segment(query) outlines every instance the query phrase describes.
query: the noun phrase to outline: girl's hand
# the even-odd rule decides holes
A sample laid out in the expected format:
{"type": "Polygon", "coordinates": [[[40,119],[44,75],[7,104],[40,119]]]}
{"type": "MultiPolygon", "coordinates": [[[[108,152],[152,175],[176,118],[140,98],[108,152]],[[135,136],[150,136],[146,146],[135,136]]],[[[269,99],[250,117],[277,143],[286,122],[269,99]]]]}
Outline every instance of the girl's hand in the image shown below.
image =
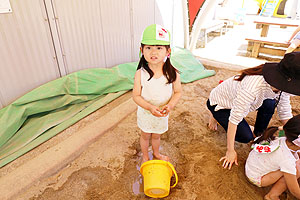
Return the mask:
{"type": "Polygon", "coordinates": [[[152,114],[153,115],[157,117],[163,117],[162,110],[161,110],[157,107],[153,105],[149,108],[151,109],[149,110],[152,114]]]}
{"type": "Polygon", "coordinates": [[[229,151],[228,149],[226,152],[226,155],[219,160],[220,161],[224,160],[222,166],[225,168],[229,167],[227,168],[230,170],[234,162],[236,166],[237,164],[238,166],[237,158],[237,154],[235,150],[229,151]]]}
{"type": "Polygon", "coordinates": [[[162,112],[161,113],[164,117],[168,115],[171,110],[172,109],[170,105],[166,104],[168,105],[166,105],[162,108],[162,112]]]}

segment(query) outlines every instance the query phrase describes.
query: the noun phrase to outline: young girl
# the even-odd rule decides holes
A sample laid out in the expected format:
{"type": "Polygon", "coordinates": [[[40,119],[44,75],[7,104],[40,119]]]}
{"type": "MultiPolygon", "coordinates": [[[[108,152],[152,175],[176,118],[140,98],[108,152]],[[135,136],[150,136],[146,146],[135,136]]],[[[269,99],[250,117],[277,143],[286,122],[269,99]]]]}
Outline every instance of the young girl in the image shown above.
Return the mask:
{"type": "Polygon", "coordinates": [[[168,121],[169,113],[175,106],[181,95],[181,86],[180,77],[177,69],[174,68],[170,62],[170,55],[171,51],[170,46],[170,34],[166,29],[159,25],[154,24],[149,26],[144,30],[140,48],[142,55],[135,75],[133,91],[133,100],[138,104],[137,117],[137,123],[141,131],[140,143],[143,156],[142,162],[149,161],[148,150],[150,138],[152,143],[153,155],[158,159],[169,161],[168,157],[159,153],[160,139],[161,134],[168,130],[168,121]]]}
{"type": "Polygon", "coordinates": [[[274,135],[279,129],[278,127],[271,127],[267,129],[261,137],[254,141],[253,148],[246,162],[245,169],[246,175],[251,183],[259,187],[265,187],[274,184],[272,188],[264,198],[268,200],[279,200],[279,196],[288,188],[291,193],[300,200],[300,188],[297,180],[300,174],[300,163],[297,151],[300,150],[300,115],[297,115],[289,120],[283,127],[285,133],[285,137],[276,138],[274,135]]]}
{"type": "Polygon", "coordinates": [[[290,42],[290,44],[285,53],[289,53],[294,51],[300,44],[300,26],[298,26],[296,30],[293,33],[288,41],[289,44],[290,42]]]}

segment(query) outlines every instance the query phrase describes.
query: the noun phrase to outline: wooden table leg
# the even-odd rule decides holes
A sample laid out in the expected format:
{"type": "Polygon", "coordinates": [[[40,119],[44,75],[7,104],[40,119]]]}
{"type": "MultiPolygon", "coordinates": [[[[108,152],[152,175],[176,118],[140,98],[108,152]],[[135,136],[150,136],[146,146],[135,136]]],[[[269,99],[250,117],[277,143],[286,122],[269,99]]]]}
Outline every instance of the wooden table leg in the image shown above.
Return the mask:
{"type": "Polygon", "coordinates": [[[253,49],[252,50],[251,57],[258,57],[260,45],[260,43],[254,42],[253,49]]]}
{"type": "Polygon", "coordinates": [[[262,26],[261,37],[266,37],[268,35],[269,25],[263,24],[262,26]]]}
{"type": "Polygon", "coordinates": [[[256,29],[261,29],[262,28],[262,24],[256,24],[256,29]]]}

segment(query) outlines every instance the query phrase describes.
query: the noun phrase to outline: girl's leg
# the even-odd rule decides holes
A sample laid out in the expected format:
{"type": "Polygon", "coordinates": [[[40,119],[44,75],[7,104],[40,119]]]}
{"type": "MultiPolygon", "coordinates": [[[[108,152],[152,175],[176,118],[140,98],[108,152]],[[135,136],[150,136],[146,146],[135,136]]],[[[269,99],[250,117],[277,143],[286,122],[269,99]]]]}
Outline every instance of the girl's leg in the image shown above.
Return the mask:
{"type": "Polygon", "coordinates": [[[279,197],[287,188],[284,177],[282,172],[278,170],[278,171],[271,172],[263,176],[261,180],[261,186],[268,186],[274,184],[271,189],[265,196],[264,198],[267,200],[279,200],[279,197]]]}
{"type": "Polygon", "coordinates": [[[151,133],[146,133],[142,131],[141,132],[140,143],[141,149],[143,156],[142,163],[147,161],[149,160],[148,151],[149,143],[151,135],[151,133]]]}
{"type": "MultiPolygon", "coordinates": [[[[237,130],[235,140],[242,143],[247,143],[254,139],[253,132],[252,132],[250,127],[244,118],[239,124],[238,123],[237,130]]],[[[207,102],[207,106],[216,121],[227,131],[230,114],[230,109],[222,109],[217,111],[213,110],[215,109],[215,106],[210,106],[209,99],[207,102]]]]}
{"type": "Polygon", "coordinates": [[[152,140],[151,140],[153,151],[153,155],[158,159],[162,160],[169,161],[169,157],[161,154],[159,153],[160,141],[161,134],[154,134],[153,132],[152,136],[152,140]]]}
{"type": "Polygon", "coordinates": [[[265,199],[270,200],[280,200],[279,196],[284,192],[287,188],[284,177],[281,177],[273,186],[269,192],[265,195],[265,199]]]}
{"type": "Polygon", "coordinates": [[[274,171],[269,173],[265,175],[261,178],[261,186],[263,187],[271,185],[278,181],[282,176],[283,178],[283,173],[281,171],[277,170],[278,171],[274,171]]]}
{"type": "Polygon", "coordinates": [[[274,99],[268,99],[264,100],[262,105],[258,110],[256,118],[256,120],[254,128],[254,133],[256,136],[260,136],[267,127],[274,113],[276,100],[274,99]]]}
{"type": "Polygon", "coordinates": [[[285,54],[293,52],[300,44],[300,40],[298,39],[293,39],[291,42],[291,43],[287,49],[285,53],[285,54]]]}
{"type": "MultiPolygon", "coordinates": [[[[282,172],[278,171],[274,172],[272,172],[266,175],[262,178],[262,183],[264,180],[265,184],[271,183],[269,185],[279,177],[280,177],[279,179],[273,186],[269,192],[265,197],[265,199],[269,200],[269,199],[273,200],[274,199],[279,200],[279,196],[285,191],[287,190],[287,186],[282,172]],[[270,174],[271,174],[271,176],[267,176],[270,174]]],[[[297,175],[297,180],[300,176],[300,161],[299,159],[296,163],[297,175]]],[[[266,184],[265,186],[267,186],[266,184]]]]}

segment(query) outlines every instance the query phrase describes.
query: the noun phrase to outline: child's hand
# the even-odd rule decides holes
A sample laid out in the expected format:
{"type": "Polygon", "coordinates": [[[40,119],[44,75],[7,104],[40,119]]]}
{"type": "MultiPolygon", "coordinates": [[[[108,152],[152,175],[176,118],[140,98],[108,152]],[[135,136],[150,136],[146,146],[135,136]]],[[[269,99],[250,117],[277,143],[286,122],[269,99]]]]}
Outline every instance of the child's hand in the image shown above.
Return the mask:
{"type": "Polygon", "coordinates": [[[171,110],[172,109],[170,105],[166,104],[168,105],[166,105],[162,108],[162,112],[160,113],[162,113],[164,117],[168,115],[171,110]]]}
{"type": "Polygon", "coordinates": [[[162,110],[157,107],[153,105],[154,106],[151,106],[149,111],[153,114],[152,115],[156,116],[157,117],[161,117],[165,116],[162,114],[162,110]]]}

